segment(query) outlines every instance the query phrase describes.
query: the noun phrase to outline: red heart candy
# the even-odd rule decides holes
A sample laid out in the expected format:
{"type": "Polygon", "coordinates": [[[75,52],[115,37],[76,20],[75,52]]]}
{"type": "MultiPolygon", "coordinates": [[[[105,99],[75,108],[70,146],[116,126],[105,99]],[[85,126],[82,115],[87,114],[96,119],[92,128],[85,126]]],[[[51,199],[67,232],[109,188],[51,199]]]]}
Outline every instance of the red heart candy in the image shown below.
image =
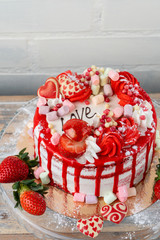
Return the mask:
{"type": "Polygon", "coordinates": [[[48,98],[58,98],[59,96],[59,84],[56,78],[52,77],[48,79],[47,79],[44,85],[39,88],[37,92],[38,96],[48,98]]]}
{"type": "Polygon", "coordinates": [[[86,224],[88,222],[85,220],[81,222],[84,224],[86,224]]]}
{"type": "Polygon", "coordinates": [[[111,221],[117,224],[118,224],[123,220],[127,213],[127,209],[128,211],[126,204],[122,203],[123,202],[118,202],[117,204],[116,202],[113,206],[107,205],[103,206],[101,210],[101,213],[104,218],[109,221],[111,221]]]}
{"type": "Polygon", "coordinates": [[[84,225],[84,230],[87,230],[88,229],[88,225],[86,225],[85,227],[84,225]]]}
{"type": "Polygon", "coordinates": [[[94,233],[90,233],[89,236],[93,238],[94,238],[94,233]]]}
{"type": "Polygon", "coordinates": [[[94,222],[93,222],[89,224],[91,227],[94,227],[94,222]]]}
{"type": "Polygon", "coordinates": [[[95,227],[91,229],[94,229],[92,230],[96,232],[97,231],[97,227],[95,227]]]}

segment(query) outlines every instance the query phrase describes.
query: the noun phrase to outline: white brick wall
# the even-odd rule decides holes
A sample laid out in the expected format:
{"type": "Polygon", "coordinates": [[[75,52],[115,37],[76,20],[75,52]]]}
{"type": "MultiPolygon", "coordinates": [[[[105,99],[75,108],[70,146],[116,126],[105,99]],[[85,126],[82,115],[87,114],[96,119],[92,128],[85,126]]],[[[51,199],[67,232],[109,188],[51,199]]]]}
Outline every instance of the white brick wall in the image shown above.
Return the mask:
{"type": "Polygon", "coordinates": [[[126,69],[134,73],[146,90],[150,92],[160,92],[160,13],[159,15],[160,4],[160,0],[75,0],[0,0],[0,94],[29,94],[36,93],[36,88],[45,81],[45,78],[51,75],[53,76],[69,68],[75,71],[81,72],[85,67],[93,64],[105,66],[110,66],[122,69],[126,69]],[[152,78],[152,85],[150,83],[152,78]]]}

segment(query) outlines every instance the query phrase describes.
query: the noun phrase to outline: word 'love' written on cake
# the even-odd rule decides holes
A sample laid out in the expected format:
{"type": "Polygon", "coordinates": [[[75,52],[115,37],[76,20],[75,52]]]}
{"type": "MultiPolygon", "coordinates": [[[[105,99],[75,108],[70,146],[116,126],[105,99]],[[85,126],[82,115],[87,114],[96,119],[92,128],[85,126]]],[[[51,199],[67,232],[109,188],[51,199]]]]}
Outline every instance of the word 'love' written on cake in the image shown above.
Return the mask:
{"type": "Polygon", "coordinates": [[[92,114],[91,109],[92,108],[88,107],[83,108],[85,107],[82,108],[78,110],[76,109],[73,114],[72,112],[69,117],[68,119],[68,114],[65,118],[61,118],[62,128],[63,131],[63,126],[66,121],[70,119],[76,119],[85,120],[83,121],[87,120],[87,122],[89,122],[88,120],[93,118],[96,114],[97,113],[93,113],[92,114]]]}

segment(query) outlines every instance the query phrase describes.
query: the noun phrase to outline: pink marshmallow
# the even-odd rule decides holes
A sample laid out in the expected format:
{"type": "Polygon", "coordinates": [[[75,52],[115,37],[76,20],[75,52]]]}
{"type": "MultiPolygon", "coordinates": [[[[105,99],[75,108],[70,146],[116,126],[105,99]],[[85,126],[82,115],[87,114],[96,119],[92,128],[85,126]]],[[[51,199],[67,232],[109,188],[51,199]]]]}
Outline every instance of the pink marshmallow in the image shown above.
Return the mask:
{"type": "Polygon", "coordinates": [[[133,113],[133,106],[129,104],[126,104],[124,107],[124,117],[132,117],[133,113]]]}
{"type": "Polygon", "coordinates": [[[81,193],[75,193],[73,199],[74,202],[84,202],[85,200],[85,194],[81,193]]]}
{"type": "Polygon", "coordinates": [[[59,108],[57,112],[59,117],[61,117],[68,114],[69,112],[69,108],[66,104],[65,106],[63,106],[60,108],[59,108]]]}
{"type": "Polygon", "coordinates": [[[57,132],[53,133],[53,134],[50,140],[51,140],[51,142],[54,146],[58,145],[61,135],[58,133],[57,132]]]}
{"type": "Polygon", "coordinates": [[[108,74],[109,77],[114,81],[115,81],[119,80],[119,76],[118,72],[117,72],[114,70],[110,70],[108,74]]]}
{"type": "Polygon", "coordinates": [[[47,102],[46,100],[47,99],[43,97],[39,97],[37,104],[37,107],[44,106],[45,106],[47,102]]]}
{"type": "Polygon", "coordinates": [[[94,74],[91,78],[91,81],[93,85],[99,85],[100,81],[100,80],[99,76],[95,74],[95,76],[94,74]]]}
{"type": "Polygon", "coordinates": [[[44,172],[46,171],[42,168],[44,167],[39,167],[35,170],[34,171],[34,175],[36,179],[39,179],[40,178],[40,174],[43,172],[44,172]]]}
{"type": "Polygon", "coordinates": [[[47,120],[48,121],[53,121],[58,120],[57,111],[54,111],[50,112],[46,114],[47,120]]]}
{"type": "Polygon", "coordinates": [[[130,188],[128,188],[128,197],[136,196],[137,192],[136,194],[136,188],[134,187],[130,188]]]}
{"type": "Polygon", "coordinates": [[[97,204],[98,200],[96,196],[94,195],[86,195],[85,200],[86,204],[97,204]]]}
{"type": "Polygon", "coordinates": [[[102,94],[98,94],[100,95],[97,95],[93,97],[91,98],[93,99],[91,99],[94,105],[97,105],[104,102],[104,96],[102,94]]]}
{"type": "Polygon", "coordinates": [[[46,115],[49,111],[49,106],[40,106],[39,109],[39,114],[44,115],[46,115]]]}
{"type": "Polygon", "coordinates": [[[71,102],[69,100],[65,100],[63,103],[63,106],[68,106],[69,108],[70,113],[71,112],[75,109],[75,105],[71,102]]]}
{"type": "Polygon", "coordinates": [[[119,118],[123,115],[124,110],[122,106],[119,106],[117,107],[112,110],[114,114],[114,118],[118,119],[119,118]]]}
{"type": "Polygon", "coordinates": [[[105,84],[104,87],[104,96],[105,94],[108,98],[109,97],[113,95],[113,91],[110,84],[105,84]]]}
{"type": "Polygon", "coordinates": [[[127,200],[128,196],[128,190],[126,185],[124,185],[119,187],[118,188],[118,193],[117,191],[116,195],[121,202],[125,202],[127,200]]]}
{"type": "Polygon", "coordinates": [[[28,129],[28,134],[32,139],[33,137],[33,127],[32,127],[28,129]]]}

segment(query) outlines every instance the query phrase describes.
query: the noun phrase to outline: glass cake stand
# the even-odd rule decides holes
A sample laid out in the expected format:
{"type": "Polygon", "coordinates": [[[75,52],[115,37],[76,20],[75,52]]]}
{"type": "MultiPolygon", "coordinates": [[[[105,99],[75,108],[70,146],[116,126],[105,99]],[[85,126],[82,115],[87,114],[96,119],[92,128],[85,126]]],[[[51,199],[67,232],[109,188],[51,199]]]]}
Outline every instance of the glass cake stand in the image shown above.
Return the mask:
{"type": "MultiPolygon", "coordinates": [[[[31,233],[37,237],[41,239],[68,240],[89,239],[89,238],[78,231],[76,226],[77,220],[72,218],[67,217],[47,208],[45,214],[41,216],[33,216],[21,210],[14,207],[15,203],[12,194],[12,184],[0,184],[0,190],[4,200],[8,208],[19,223],[25,227],[27,231],[31,233]]],[[[125,239],[156,239],[160,234],[160,223],[159,219],[160,213],[160,201],[158,201],[151,205],[151,206],[140,212],[131,216],[127,217],[118,225],[105,220],[103,228],[101,232],[96,239],[98,240],[102,240],[106,239],[109,240],[118,239],[116,240],[125,239]]],[[[27,103],[25,106],[19,109],[14,117],[5,129],[0,142],[0,160],[4,159],[6,156],[11,155],[17,154],[17,150],[16,148],[18,139],[22,132],[28,121],[33,119],[33,116],[36,106],[37,99],[35,98],[27,103]]],[[[160,104],[153,100],[156,110],[158,117],[160,117],[160,104]]]]}

